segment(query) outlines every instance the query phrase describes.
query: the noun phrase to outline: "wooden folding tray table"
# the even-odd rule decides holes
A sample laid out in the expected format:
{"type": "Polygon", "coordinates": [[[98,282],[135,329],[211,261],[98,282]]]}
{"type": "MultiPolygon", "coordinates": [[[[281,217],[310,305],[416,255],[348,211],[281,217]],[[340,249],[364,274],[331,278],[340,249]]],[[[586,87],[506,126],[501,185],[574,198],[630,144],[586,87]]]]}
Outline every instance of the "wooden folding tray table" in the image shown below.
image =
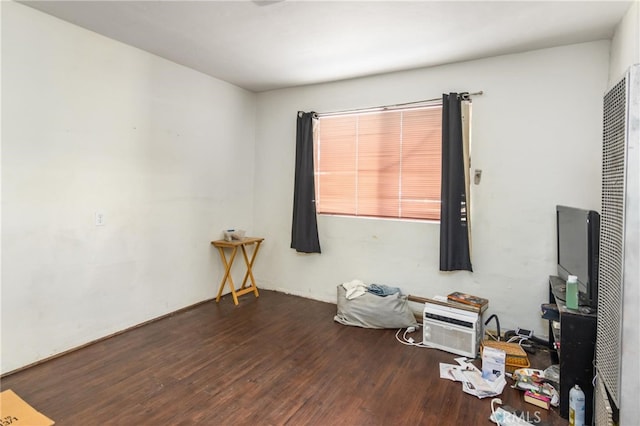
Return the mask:
{"type": "Polygon", "coordinates": [[[261,244],[264,238],[256,237],[247,237],[240,240],[233,240],[229,241],[223,240],[218,240],[210,242],[218,249],[222,261],[225,267],[225,271],[215,302],[219,302],[226,284],[228,281],[235,306],[238,305],[238,296],[253,292],[256,298],[259,294],[252,271],[252,267],[261,244]],[[238,249],[240,247],[247,268],[240,288],[236,291],[231,271],[238,249]],[[250,259],[247,253],[247,246],[254,246],[250,259]],[[228,260],[225,253],[225,249],[231,249],[228,260]],[[247,285],[247,281],[250,281],[250,285],[247,285]]]}

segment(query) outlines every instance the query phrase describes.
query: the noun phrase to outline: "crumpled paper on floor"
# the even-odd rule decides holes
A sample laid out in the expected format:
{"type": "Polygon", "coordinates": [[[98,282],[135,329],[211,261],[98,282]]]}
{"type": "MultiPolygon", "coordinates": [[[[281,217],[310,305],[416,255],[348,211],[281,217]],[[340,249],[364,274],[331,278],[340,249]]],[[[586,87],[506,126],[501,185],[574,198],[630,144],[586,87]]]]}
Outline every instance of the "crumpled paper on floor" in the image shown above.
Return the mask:
{"type": "Polygon", "coordinates": [[[462,382],[464,392],[475,396],[479,398],[493,397],[501,394],[506,384],[506,380],[503,375],[492,381],[487,380],[482,377],[482,372],[465,358],[455,358],[457,365],[451,364],[440,363],[440,378],[462,382]]]}

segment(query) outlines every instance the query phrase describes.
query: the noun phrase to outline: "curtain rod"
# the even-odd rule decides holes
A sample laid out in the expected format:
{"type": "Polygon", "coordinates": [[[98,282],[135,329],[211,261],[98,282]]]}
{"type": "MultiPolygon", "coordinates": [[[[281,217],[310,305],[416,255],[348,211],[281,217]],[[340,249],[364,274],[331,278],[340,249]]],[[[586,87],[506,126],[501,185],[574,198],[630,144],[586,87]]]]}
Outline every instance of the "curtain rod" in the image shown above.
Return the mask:
{"type": "MultiPolygon", "coordinates": [[[[426,105],[442,101],[442,97],[436,98],[410,102],[391,105],[363,108],[346,110],[318,113],[315,114],[316,117],[328,116],[342,114],[364,112],[370,112],[397,109],[414,105],[416,108],[420,106],[428,106],[426,105]]],[[[470,100],[470,97],[482,95],[484,91],[472,92],[474,93],[464,92],[457,93],[462,97],[462,100],[470,100]]]]}

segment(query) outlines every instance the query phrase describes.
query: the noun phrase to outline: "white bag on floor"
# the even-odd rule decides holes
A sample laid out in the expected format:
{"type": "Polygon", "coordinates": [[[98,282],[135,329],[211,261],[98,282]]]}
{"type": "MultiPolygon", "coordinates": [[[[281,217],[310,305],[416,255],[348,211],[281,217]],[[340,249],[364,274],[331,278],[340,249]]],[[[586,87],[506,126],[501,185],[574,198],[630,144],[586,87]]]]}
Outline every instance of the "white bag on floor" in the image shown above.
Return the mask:
{"type": "Polygon", "coordinates": [[[337,313],[333,320],[344,325],[381,329],[386,328],[405,328],[411,326],[417,326],[418,324],[408,304],[407,296],[402,295],[398,293],[382,297],[368,292],[352,299],[346,299],[346,289],[341,285],[337,285],[337,313]]]}

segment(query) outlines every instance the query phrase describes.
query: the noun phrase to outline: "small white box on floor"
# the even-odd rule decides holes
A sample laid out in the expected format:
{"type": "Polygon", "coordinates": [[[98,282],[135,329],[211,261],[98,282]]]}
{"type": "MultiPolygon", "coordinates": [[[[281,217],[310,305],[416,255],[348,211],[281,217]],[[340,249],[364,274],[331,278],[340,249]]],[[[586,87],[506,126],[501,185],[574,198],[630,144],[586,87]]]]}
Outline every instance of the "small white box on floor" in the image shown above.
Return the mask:
{"type": "Polygon", "coordinates": [[[498,378],[504,376],[505,372],[506,352],[500,349],[489,347],[484,347],[482,351],[482,378],[489,381],[494,381],[498,378]]]}

